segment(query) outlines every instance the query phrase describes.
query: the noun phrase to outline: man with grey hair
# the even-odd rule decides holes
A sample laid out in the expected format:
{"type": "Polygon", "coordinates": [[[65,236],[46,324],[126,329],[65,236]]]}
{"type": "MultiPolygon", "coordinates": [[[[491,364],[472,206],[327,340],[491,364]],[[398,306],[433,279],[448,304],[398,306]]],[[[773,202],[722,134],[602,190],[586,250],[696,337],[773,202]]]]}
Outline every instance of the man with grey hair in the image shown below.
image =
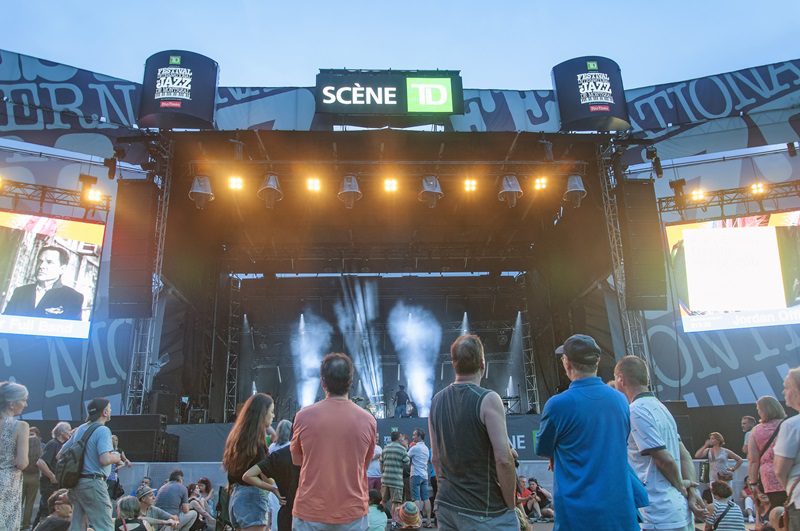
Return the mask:
{"type": "MultiPolygon", "coordinates": [[[[781,426],[774,444],[774,469],[776,476],[786,490],[788,498],[789,531],[800,531],[800,489],[797,485],[800,481],[800,415],[796,415],[785,420],[781,426]]],[[[786,405],[800,412],[800,368],[794,368],[789,371],[784,380],[784,394],[786,405]]]]}
{"type": "Polygon", "coordinates": [[[602,350],[591,336],[577,334],[568,338],[555,352],[561,359],[562,365],[571,383],[568,389],[550,398],[545,404],[536,438],[536,454],[550,458],[554,473],[553,501],[555,516],[555,529],[578,531],[639,531],[634,499],[634,485],[626,454],[626,444],[630,429],[629,408],[624,396],[604,383],[596,374],[602,350]]]}
{"type": "Polygon", "coordinates": [[[40,506],[36,517],[32,525],[35,528],[39,521],[47,517],[50,513],[48,505],[48,499],[58,488],[58,483],[54,474],[56,462],[56,457],[64,443],[69,439],[72,428],[68,422],[58,422],[51,432],[52,439],[44,446],[41,456],[35,464],[41,473],[40,482],[40,506]]]}
{"type": "Polygon", "coordinates": [[[648,389],[648,371],[645,362],[636,356],[626,356],[617,363],[614,373],[617,389],[625,395],[630,405],[630,416],[631,432],[628,438],[628,460],[635,473],[646,487],[650,504],[641,509],[642,529],[654,529],[674,531],[694,531],[694,521],[690,508],[702,517],[705,507],[696,490],[693,460],[680,439],[674,418],[664,405],[648,389]]]}

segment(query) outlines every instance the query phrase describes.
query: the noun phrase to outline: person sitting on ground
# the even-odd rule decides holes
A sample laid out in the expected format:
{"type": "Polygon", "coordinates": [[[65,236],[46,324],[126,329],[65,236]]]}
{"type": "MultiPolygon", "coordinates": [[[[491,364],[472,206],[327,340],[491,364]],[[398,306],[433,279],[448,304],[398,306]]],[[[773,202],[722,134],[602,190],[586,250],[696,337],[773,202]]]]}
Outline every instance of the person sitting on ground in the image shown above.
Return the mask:
{"type": "Polygon", "coordinates": [[[385,531],[388,520],[385,510],[382,504],[382,498],[380,492],[372,488],[369,492],[368,527],[368,531],[385,531]]]}
{"type": "Polygon", "coordinates": [[[743,501],[744,507],[745,509],[744,516],[749,523],[755,523],[755,515],[756,513],[754,500],[752,490],[746,483],[744,487],[740,493],[740,497],[743,501]]]}
{"type": "Polygon", "coordinates": [[[35,531],[67,531],[70,526],[72,515],[72,506],[69,500],[67,489],[58,489],[50,495],[46,502],[49,513],[49,515],[36,526],[35,531]]]}
{"type": "Polygon", "coordinates": [[[153,527],[160,530],[169,527],[174,528],[180,525],[179,519],[166,511],[155,506],[156,499],[154,490],[146,485],[141,485],[136,491],[136,496],[139,501],[140,509],[140,516],[153,527]]]}
{"type": "Polygon", "coordinates": [[[554,512],[552,508],[552,502],[553,496],[549,491],[540,486],[536,478],[530,478],[528,481],[528,488],[532,494],[531,498],[528,503],[526,508],[529,515],[534,515],[537,519],[546,518],[554,518],[554,512]]]}
{"type": "Polygon", "coordinates": [[[188,490],[183,484],[184,476],[181,470],[177,469],[171,472],[167,483],[160,488],[154,505],[177,517],[180,523],[176,530],[180,531],[190,531],[198,518],[198,512],[189,509],[188,490]]]}
{"type": "Polygon", "coordinates": [[[203,491],[204,487],[199,484],[191,484],[188,486],[189,500],[189,506],[190,510],[194,510],[198,513],[201,524],[196,524],[193,529],[215,528],[216,523],[212,515],[208,512],[203,495],[203,491]]]}
{"type": "Polygon", "coordinates": [[[522,509],[525,514],[528,515],[527,506],[532,497],[532,492],[528,489],[527,484],[527,479],[523,476],[519,476],[517,484],[516,493],[516,507],[522,509]]]}
{"type": "Polygon", "coordinates": [[[141,518],[139,500],[133,496],[123,496],[117,501],[116,515],[113,526],[115,531],[153,531],[152,526],[141,518]]]}
{"type": "Polygon", "coordinates": [[[708,512],[709,516],[706,520],[706,526],[712,525],[714,529],[721,531],[745,531],[744,517],[739,506],[731,500],[732,490],[726,481],[716,480],[711,483],[711,492],[713,496],[713,504],[708,505],[708,512]]]}
{"type": "Polygon", "coordinates": [[[422,522],[419,509],[415,503],[411,501],[407,501],[397,508],[394,513],[394,520],[398,526],[394,529],[420,529],[422,522]]]}

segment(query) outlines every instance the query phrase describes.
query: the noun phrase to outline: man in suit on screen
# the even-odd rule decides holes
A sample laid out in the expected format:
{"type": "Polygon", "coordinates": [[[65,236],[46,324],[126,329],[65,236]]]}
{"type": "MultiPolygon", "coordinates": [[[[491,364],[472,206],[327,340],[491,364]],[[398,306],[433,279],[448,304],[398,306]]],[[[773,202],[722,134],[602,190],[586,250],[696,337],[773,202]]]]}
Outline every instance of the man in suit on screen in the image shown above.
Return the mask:
{"type": "Polygon", "coordinates": [[[76,320],[81,320],[84,296],[79,292],[62,284],[61,279],[66,270],[69,260],[68,252],[60,247],[46,246],[40,250],[37,259],[36,282],[16,288],[13,293],[5,309],[4,314],[9,315],[76,320]]]}

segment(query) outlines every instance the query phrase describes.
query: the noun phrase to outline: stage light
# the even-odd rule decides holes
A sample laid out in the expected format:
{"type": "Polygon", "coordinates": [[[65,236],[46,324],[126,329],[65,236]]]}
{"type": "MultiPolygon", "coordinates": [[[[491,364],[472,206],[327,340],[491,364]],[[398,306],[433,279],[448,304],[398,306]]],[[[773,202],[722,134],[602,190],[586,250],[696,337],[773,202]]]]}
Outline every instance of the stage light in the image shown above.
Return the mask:
{"type": "Polygon", "coordinates": [[[699,202],[704,200],[705,198],[705,192],[701,189],[695,189],[690,193],[690,197],[691,201],[695,202],[699,202]]]}
{"type": "Polygon", "coordinates": [[[759,181],[751,184],[750,190],[752,195],[763,195],[767,190],[767,185],[763,182],[759,181]]]}
{"type": "Polygon", "coordinates": [[[663,168],[660,159],[654,146],[646,146],[646,158],[651,161],[652,165],[653,172],[655,173],[657,178],[663,177],[663,168]]]}
{"type": "Polygon", "coordinates": [[[467,178],[464,182],[465,191],[468,192],[475,192],[477,189],[477,180],[475,179],[467,178]]]}
{"type": "Polygon", "coordinates": [[[321,189],[321,183],[320,179],[315,177],[311,177],[306,180],[306,187],[308,191],[318,193],[321,189]]]}
{"type": "Polygon", "coordinates": [[[553,146],[552,142],[545,140],[538,141],[543,145],[543,156],[545,161],[550,162],[554,161],[553,146]]]}
{"type": "Polygon", "coordinates": [[[101,191],[94,186],[92,186],[87,190],[86,196],[88,201],[94,203],[99,203],[102,199],[102,195],[101,191]]]}
{"type": "Polygon", "coordinates": [[[397,179],[392,178],[384,179],[384,189],[386,192],[393,193],[398,191],[398,184],[397,179]]]}
{"type": "Polygon", "coordinates": [[[108,169],[107,174],[108,179],[111,180],[115,179],[117,168],[117,158],[105,158],[103,161],[103,165],[108,169]]]}
{"type": "Polygon", "coordinates": [[[97,178],[91,175],[81,173],[78,178],[81,188],[80,200],[81,206],[88,209],[94,207],[94,205],[102,200],[102,195],[98,189],[95,186],[97,182],[97,178]]]}
{"type": "Polygon", "coordinates": [[[267,209],[272,209],[277,201],[282,200],[283,194],[279,183],[278,176],[269,172],[265,178],[257,193],[258,198],[264,201],[267,209]]]}
{"type": "Polygon", "coordinates": [[[535,191],[541,191],[547,188],[547,177],[535,177],[533,187],[535,191]]]}
{"type": "Polygon", "coordinates": [[[502,202],[505,201],[510,209],[516,206],[517,201],[523,194],[521,187],[516,176],[512,174],[503,176],[501,186],[498,195],[498,200],[502,202]]]}
{"type": "Polygon", "coordinates": [[[797,146],[796,148],[795,142],[791,142],[787,143],[787,152],[790,157],[796,157],[798,153],[797,150],[797,146]]]}
{"type": "Polygon", "coordinates": [[[241,191],[244,187],[244,180],[239,176],[230,176],[228,179],[228,185],[229,189],[236,191],[241,191]]]}
{"type": "Polygon", "coordinates": [[[207,203],[213,201],[215,197],[212,190],[209,177],[207,176],[199,175],[194,177],[193,183],[188,195],[189,197],[195,204],[198,209],[204,209],[207,203]]]}
{"type": "Polygon", "coordinates": [[[579,208],[582,200],[586,197],[587,193],[581,175],[570,175],[568,178],[566,190],[563,195],[563,201],[571,204],[573,208],[579,208]]]}
{"type": "Polygon", "coordinates": [[[347,209],[352,209],[355,202],[361,199],[363,195],[360,191],[357,179],[355,175],[345,175],[340,186],[340,190],[337,195],[340,200],[344,203],[347,209]]]}
{"type": "Polygon", "coordinates": [[[444,196],[438,178],[432,175],[422,176],[422,188],[418,195],[418,200],[427,204],[429,208],[434,208],[439,200],[444,196]]]}

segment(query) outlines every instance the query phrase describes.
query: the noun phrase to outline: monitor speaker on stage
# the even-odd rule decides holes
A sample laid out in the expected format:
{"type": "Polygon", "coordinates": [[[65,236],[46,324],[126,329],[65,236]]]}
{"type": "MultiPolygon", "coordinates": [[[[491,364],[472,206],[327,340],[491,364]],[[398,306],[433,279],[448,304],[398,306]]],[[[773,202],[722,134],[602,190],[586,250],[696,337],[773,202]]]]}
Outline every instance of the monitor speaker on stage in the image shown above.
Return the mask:
{"type": "Polygon", "coordinates": [[[663,249],[661,227],[653,180],[628,180],[622,179],[617,189],[617,200],[622,242],[624,263],[626,306],[633,310],[667,310],[667,291],[665,257],[663,249]]]}
{"type": "Polygon", "coordinates": [[[556,65],[552,70],[552,78],[560,114],[561,131],[623,131],[631,128],[620,68],[613,60],[598,56],[589,56],[572,59],[556,65]]]}
{"type": "Polygon", "coordinates": [[[158,205],[158,188],[151,180],[119,180],[112,236],[111,265],[109,280],[109,317],[113,319],[120,318],[147,318],[152,316],[153,278],[156,246],[155,237],[155,227],[158,205]]]}

